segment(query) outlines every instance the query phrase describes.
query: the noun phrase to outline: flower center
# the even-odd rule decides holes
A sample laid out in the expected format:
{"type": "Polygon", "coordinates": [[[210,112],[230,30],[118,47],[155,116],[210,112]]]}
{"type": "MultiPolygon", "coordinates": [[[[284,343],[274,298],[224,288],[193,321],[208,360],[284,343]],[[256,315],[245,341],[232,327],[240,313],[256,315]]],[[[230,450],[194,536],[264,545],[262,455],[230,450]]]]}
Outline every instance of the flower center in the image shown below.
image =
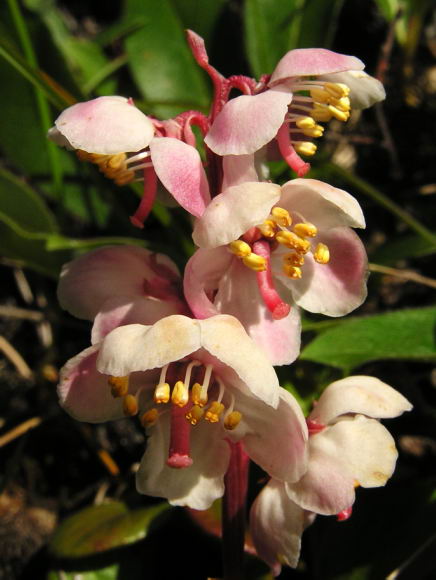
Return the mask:
{"type": "MultiPolygon", "coordinates": [[[[203,419],[210,424],[222,422],[225,429],[232,430],[238,426],[242,418],[242,414],[234,409],[235,398],[219,377],[215,374],[213,365],[209,364],[204,366],[201,362],[194,360],[184,363],[184,377],[180,376],[180,370],[174,374],[179,376],[172,389],[166,376],[174,369],[170,369],[171,363],[164,366],[161,370],[159,381],[154,390],[153,398],[156,406],[149,409],[140,416],[141,425],[145,428],[149,427],[156,423],[162,411],[161,407],[171,402],[171,419],[169,453],[167,463],[171,467],[177,468],[188,467],[193,463],[189,455],[190,445],[190,429],[203,419]],[[192,379],[194,373],[198,378],[201,374],[201,367],[205,368],[201,382],[192,379]],[[211,393],[217,395],[209,402],[209,397],[211,393]]],[[[123,411],[126,416],[133,416],[138,414],[141,389],[134,395],[129,392],[129,376],[119,377],[110,376],[108,380],[113,398],[122,398],[123,411]]]]}
{"type": "Polygon", "coordinates": [[[322,137],[325,128],[317,122],[327,122],[334,118],[345,123],[349,119],[351,110],[349,96],[350,90],[348,86],[342,83],[324,82],[320,80],[309,80],[302,78],[292,82],[292,88],[294,95],[286,118],[292,138],[291,142],[296,152],[303,155],[310,156],[315,154],[317,147],[310,139],[322,137]]]}
{"type": "Polygon", "coordinates": [[[117,185],[121,186],[134,181],[141,181],[144,177],[136,175],[136,172],[152,166],[151,161],[144,161],[150,157],[150,151],[143,151],[131,156],[125,153],[120,153],[112,155],[105,155],[93,153],[89,153],[82,150],[77,150],[76,153],[78,158],[82,161],[88,161],[97,165],[99,169],[105,176],[114,181],[117,185]]]}

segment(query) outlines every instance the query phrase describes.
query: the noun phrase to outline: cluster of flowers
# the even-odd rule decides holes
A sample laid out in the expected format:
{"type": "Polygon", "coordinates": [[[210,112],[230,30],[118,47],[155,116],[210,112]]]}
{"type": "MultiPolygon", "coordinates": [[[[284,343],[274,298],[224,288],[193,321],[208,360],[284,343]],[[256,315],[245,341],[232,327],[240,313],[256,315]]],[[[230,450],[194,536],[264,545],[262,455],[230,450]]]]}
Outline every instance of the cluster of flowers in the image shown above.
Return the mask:
{"type": "Polygon", "coordinates": [[[131,222],[141,228],[152,206],[159,182],[194,219],[193,239],[198,248],[187,264],[183,278],[169,257],[134,246],[100,248],[64,266],[59,285],[60,305],[75,316],[92,321],[91,346],[66,363],[61,372],[59,391],[62,406],[79,421],[100,422],[136,414],[150,437],[136,477],[139,492],[167,498],[172,504],[203,510],[224,494],[224,480],[234,442],[242,445],[245,453],[272,477],[251,507],[250,526],[257,553],[279,574],[281,564],[297,565],[301,534],[316,514],[350,516],[356,488],[383,486],[393,472],[397,455],[393,439],[378,420],[397,416],[412,407],[402,395],[376,378],[356,375],[328,385],[307,419],[294,397],[279,385],[273,365],[291,364],[298,355],[300,344],[299,309],[342,317],[360,305],[366,297],[366,252],[352,228],[366,227],[359,203],[349,193],[305,176],[310,166],[299,157],[316,153],[315,139],[323,134],[322,122],[348,120],[351,106],[364,108],[385,97],[381,84],[364,72],[361,60],[321,49],[292,50],[283,57],[272,74],[257,81],[241,76],[225,78],[209,64],[202,39],[188,31],[188,41],[199,65],[207,71],[214,85],[215,96],[209,116],[191,110],[165,122],[145,116],[128,98],[109,96],[74,105],[60,115],[48,136],[60,145],[76,150],[79,158],[96,163],[103,173],[120,185],[144,179],[144,196],[131,222]],[[279,154],[299,176],[281,186],[268,181],[266,159],[279,154]],[[204,164],[197,150],[193,126],[200,128],[207,158],[204,164]],[[229,92],[236,88],[243,94],[229,101],[229,92]]]}

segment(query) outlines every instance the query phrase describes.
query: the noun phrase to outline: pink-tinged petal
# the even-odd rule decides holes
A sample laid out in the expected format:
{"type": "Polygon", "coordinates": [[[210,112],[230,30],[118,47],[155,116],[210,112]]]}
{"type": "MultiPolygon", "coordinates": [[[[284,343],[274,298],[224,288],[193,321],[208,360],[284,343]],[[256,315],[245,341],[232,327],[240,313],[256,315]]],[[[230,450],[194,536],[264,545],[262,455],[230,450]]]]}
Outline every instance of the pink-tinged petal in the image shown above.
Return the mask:
{"type": "Polygon", "coordinates": [[[280,186],[269,183],[247,182],[242,184],[231,187],[214,198],[209,205],[201,218],[196,221],[193,233],[193,240],[199,247],[212,248],[227,244],[236,239],[252,227],[263,222],[269,214],[272,207],[280,198],[280,186]]]}
{"type": "Polygon", "coordinates": [[[210,200],[209,188],[207,179],[199,153],[195,148],[177,139],[168,137],[154,138],[150,145],[151,156],[156,173],[162,183],[184,209],[196,217],[201,216],[210,200]]]}
{"type": "Polygon", "coordinates": [[[410,411],[412,407],[408,400],[397,391],[385,383],[374,377],[366,376],[351,376],[333,383],[328,386],[322,394],[309,418],[322,424],[329,424],[339,416],[351,413],[356,413],[377,419],[397,417],[406,411],[410,411]]]}
{"type": "Polygon", "coordinates": [[[273,367],[262,350],[249,337],[241,324],[234,316],[220,315],[198,321],[201,331],[201,346],[213,356],[235,372],[241,381],[248,386],[250,393],[268,405],[276,408],[279,402],[279,393],[280,389],[277,377],[273,367]]]}
{"type": "Polygon", "coordinates": [[[218,115],[205,138],[205,142],[210,149],[219,155],[242,155],[254,153],[273,139],[283,122],[293,95],[287,92],[269,90],[254,96],[243,95],[229,101],[218,115]]]}
{"type": "Polygon", "coordinates": [[[271,314],[264,304],[260,295],[255,273],[246,267],[234,257],[231,266],[217,281],[219,285],[214,301],[215,306],[221,313],[235,316],[242,324],[251,338],[264,350],[273,365],[291,364],[299,354],[301,337],[301,323],[298,308],[294,306],[286,317],[279,320],[274,320],[271,314]]]}
{"type": "Polygon", "coordinates": [[[116,327],[122,326],[135,323],[146,325],[151,325],[163,318],[170,315],[182,313],[183,306],[182,302],[158,300],[146,297],[134,298],[130,296],[115,296],[105,301],[96,317],[92,328],[91,337],[92,344],[99,342],[116,327]]]}
{"type": "MultiPolygon", "coordinates": [[[[206,318],[219,314],[219,311],[211,299],[219,285],[220,281],[232,263],[236,258],[225,248],[221,247],[213,249],[200,249],[196,251],[187,263],[184,274],[184,293],[188,304],[196,318],[206,318]]],[[[231,312],[225,312],[231,314],[231,312]]]]}
{"type": "Polygon", "coordinates": [[[298,482],[287,484],[286,488],[289,498],[304,509],[323,515],[333,515],[338,513],[352,505],[355,499],[354,484],[354,479],[341,457],[341,450],[336,443],[325,436],[327,429],[317,435],[313,435],[310,439],[309,462],[307,471],[298,482]]]}
{"type": "Polygon", "coordinates": [[[98,354],[98,344],[83,351],[67,362],[61,370],[58,388],[58,393],[62,407],[75,419],[93,423],[116,419],[123,416],[121,400],[112,397],[107,375],[99,373],[96,368],[96,362],[98,354]]]}
{"type": "Polygon", "coordinates": [[[154,135],[154,128],[150,119],[131,103],[128,99],[118,96],[103,96],[89,101],[76,104],[64,110],[55,122],[56,128],[74,149],[79,149],[91,153],[111,155],[124,152],[136,152],[148,146],[154,135]]]}
{"type": "Polygon", "coordinates": [[[108,334],[102,343],[97,363],[98,369],[102,372],[116,376],[124,376],[135,371],[143,371],[155,368],[161,368],[170,362],[177,361],[194,352],[200,348],[200,330],[198,321],[179,315],[173,315],[159,321],[152,326],[147,326],[139,324],[133,324],[117,328],[108,334]]]}
{"type": "Polygon", "coordinates": [[[290,78],[302,76],[316,76],[350,70],[362,70],[365,66],[358,58],[333,52],[329,50],[320,48],[308,48],[306,49],[295,49],[288,52],[284,55],[277,65],[270,79],[269,86],[273,86],[283,82],[290,78]]]}
{"type": "Polygon", "coordinates": [[[363,213],[356,199],[345,191],[329,185],[321,181],[308,178],[304,179],[293,179],[282,186],[282,195],[279,205],[289,211],[300,214],[306,220],[316,225],[318,229],[327,229],[342,226],[347,226],[355,228],[365,228],[365,222],[363,213]]]}
{"type": "Polygon", "coordinates": [[[365,109],[386,98],[386,92],[381,82],[377,79],[360,70],[350,70],[346,72],[324,75],[321,80],[337,83],[342,83],[347,85],[350,89],[350,93],[349,97],[351,102],[351,107],[358,109],[365,109]]]}
{"type": "Polygon", "coordinates": [[[272,479],[263,489],[257,497],[250,510],[250,531],[257,553],[272,569],[274,576],[278,576],[281,571],[281,562],[295,568],[299,560],[301,545],[301,538],[305,525],[305,518],[303,509],[289,499],[284,488],[284,484],[276,480],[272,479]]]}
{"type": "Polygon", "coordinates": [[[352,311],[362,304],[366,297],[367,258],[364,246],[356,234],[350,228],[336,228],[323,233],[318,237],[319,241],[327,245],[330,252],[330,261],[326,264],[319,264],[313,259],[312,254],[306,254],[302,278],[298,280],[293,280],[284,277],[280,280],[291,290],[293,298],[298,305],[309,312],[318,313],[336,317],[345,315],[352,311]]]}
{"type": "Polygon", "coordinates": [[[238,395],[234,407],[242,413],[241,429],[229,432],[229,438],[243,436],[243,445],[250,458],[272,477],[290,482],[298,481],[308,468],[308,431],[304,416],[299,405],[292,395],[281,388],[279,393],[280,397],[278,408],[274,409],[244,395],[238,395]]]}
{"type": "Polygon", "coordinates": [[[171,260],[162,254],[155,254],[145,249],[134,246],[114,246],[101,248],[83,255],[64,266],[61,273],[58,289],[58,297],[61,307],[67,310],[76,317],[91,320],[95,317],[106,301],[116,295],[139,297],[147,295],[144,288],[145,281],[149,281],[149,285],[160,276],[165,278],[178,275],[177,268],[171,260]]]}
{"type": "Polygon", "coordinates": [[[323,442],[336,447],[338,459],[345,465],[348,472],[359,485],[368,488],[384,486],[393,473],[398,455],[394,440],[385,427],[376,420],[367,418],[361,415],[357,415],[353,418],[341,418],[337,423],[313,438],[322,438],[323,442]]]}
{"type": "Polygon", "coordinates": [[[150,435],[147,445],[147,449],[142,459],[136,480],[138,492],[151,496],[164,497],[173,505],[186,506],[200,510],[205,510],[224,493],[224,483],[223,479],[229,462],[229,446],[223,439],[222,427],[219,423],[213,425],[203,422],[192,428],[190,455],[193,461],[192,465],[183,469],[176,469],[169,467],[166,463],[169,445],[169,412],[160,416],[157,422],[149,431],[150,435]]]}
{"type": "Polygon", "coordinates": [[[225,190],[232,186],[241,184],[245,182],[255,182],[259,180],[255,165],[254,153],[249,155],[227,155],[222,159],[223,169],[223,178],[222,189],[225,190]]]}

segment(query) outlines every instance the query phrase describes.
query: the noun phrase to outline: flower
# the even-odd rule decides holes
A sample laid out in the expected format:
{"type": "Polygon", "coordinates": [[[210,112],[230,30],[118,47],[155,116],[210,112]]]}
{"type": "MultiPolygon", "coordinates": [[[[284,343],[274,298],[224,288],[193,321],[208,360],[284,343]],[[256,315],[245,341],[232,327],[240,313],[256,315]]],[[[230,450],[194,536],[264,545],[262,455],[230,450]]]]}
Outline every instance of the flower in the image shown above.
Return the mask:
{"type": "Polygon", "coordinates": [[[76,150],[80,159],[95,163],[106,176],[114,180],[117,185],[121,185],[144,178],[144,198],[139,209],[132,218],[134,225],[140,227],[151,208],[156,192],[156,175],[165,187],[182,207],[197,217],[201,215],[210,199],[208,183],[199,153],[194,147],[180,140],[179,132],[173,121],[159,122],[152,120],[135,107],[132,100],[119,96],[103,96],[89,101],[75,104],[61,113],[48,133],[48,137],[59,145],[76,150]]]}
{"type": "Polygon", "coordinates": [[[323,136],[324,127],[318,122],[326,122],[333,118],[342,121],[349,119],[351,103],[355,108],[364,108],[386,97],[380,82],[362,71],[364,64],[356,57],[339,54],[325,49],[296,49],[290,51],[279,61],[268,83],[269,90],[263,90],[255,95],[242,95],[228,102],[219,113],[205,139],[209,148],[219,155],[237,155],[254,153],[276,137],[282,156],[301,178],[308,171],[309,165],[301,160],[299,154],[311,156],[317,151],[312,139],[323,136]]]}
{"type": "Polygon", "coordinates": [[[255,500],[251,510],[250,525],[254,543],[260,557],[272,567],[275,575],[280,574],[280,562],[296,567],[299,558],[301,535],[304,529],[313,519],[313,514],[333,515],[338,513],[338,519],[345,519],[351,515],[351,507],[355,499],[355,488],[359,486],[371,488],[385,485],[394,471],[397,454],[394,441],[387,429],[380,424],[379,419],[395,417],[411,409],[411,405],[400,393],[376,378],[365,376],[354,376],[334,382],[326,388],[307,420],[310,435],[308,469],[299,481],[291,483],[271,480],[255,500]]]}
{"type": "Polygon", "coordinates": [[[229,460],[229,449],[226,440],[241,441],[250,457],[269,473],[281,480],[294,481],[299,479],[306,469],[307,429],[301,410],[291,395],[279,387],[274,370],[261,350],[251,341],[238,321],[230,316],[217,316],[204,320],[195,320],[179,314],[161,319],[153,325],[134,324],[116,328],[98,345],[68,362],[62,371],[59,392],[61,404],[74,417],[82,421],[98,422],[138,413],[143,426],[149,430],[150,438],[137,475],[137,487],[140,492],[168,498],[173,505],[187,505],[195,509],[205,509],[223,493],[223,479],[229,460]]]}
{"type": "Polygon", "coordinates": [[[366,297],[366,275],[367,259],[363,244],[350,228],[365,226],[364,218],[358,202],[348,193],[319,181],[310,179],[295,179],[281,187],[270,183],[247,182],[232,186],[212,200],[202,217],[196,221],[193,234],[194,242],[200,247],[187,264],[184,279],[185,297],[196,317],[203,318],[221,312],[238,316],[248,333],[267,350],[273,364],[286,364],[294,360],[299,350],[299,317],[295,308],[290,311],[290,305],[296,304],[311,312],[340,317],[358,307],[366,297]]]}

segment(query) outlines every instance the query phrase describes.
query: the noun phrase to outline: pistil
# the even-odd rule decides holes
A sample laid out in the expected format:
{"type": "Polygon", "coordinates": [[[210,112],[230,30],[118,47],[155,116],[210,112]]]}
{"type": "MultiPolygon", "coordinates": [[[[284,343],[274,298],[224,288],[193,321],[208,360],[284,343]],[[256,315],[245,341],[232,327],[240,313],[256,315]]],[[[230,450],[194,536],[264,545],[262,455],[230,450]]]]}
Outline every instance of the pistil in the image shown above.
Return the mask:
{"type": "Polygon", "coordinates": [[[180,407],[176,405],[171,406],[170,440],[168,458],[166,463],[170,467],[179,469],[189,467],[192,465],[193,461],[190,455],[190,436],[191,424],[186,420],[185,416],[187,412],[189,403],[183,407],[180,407]]]}

